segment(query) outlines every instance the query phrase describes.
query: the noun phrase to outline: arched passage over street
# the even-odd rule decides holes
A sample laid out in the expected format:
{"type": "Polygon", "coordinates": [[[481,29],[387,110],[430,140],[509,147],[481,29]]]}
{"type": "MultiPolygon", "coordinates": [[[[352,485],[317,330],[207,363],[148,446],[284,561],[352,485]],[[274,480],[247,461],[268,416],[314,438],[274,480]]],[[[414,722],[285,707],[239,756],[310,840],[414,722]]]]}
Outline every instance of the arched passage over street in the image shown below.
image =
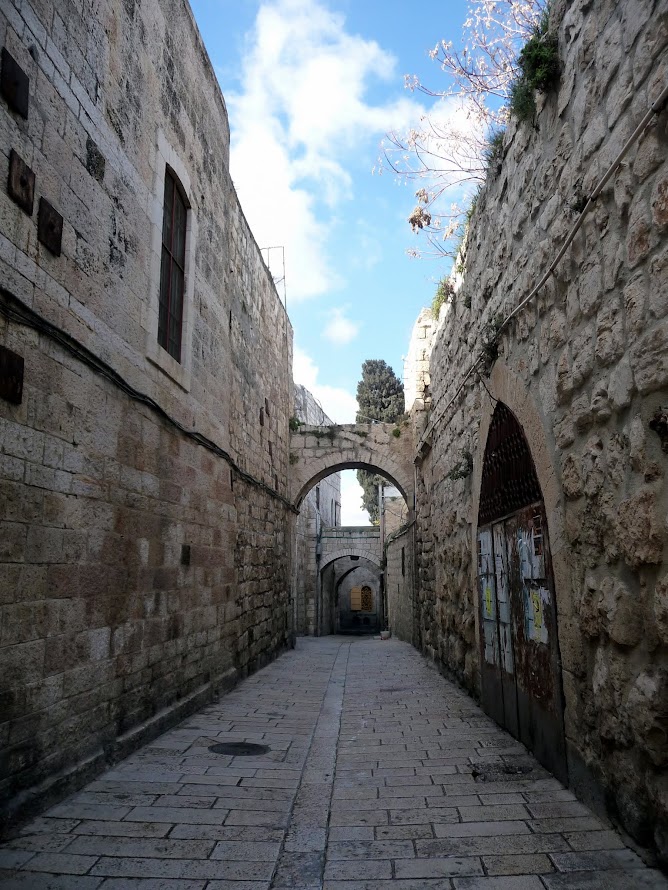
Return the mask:
{"type": "Polygon", "coordinates": [[[321,571],[328,565],[337,560],[351,557],[358,558],[361,560],[365,560],[379,568],[381,567],[381,560],[380,556],[360,549],[352,548],[348,548],[327,554],[321,561],[320,566],[321,571]]]}
{"type": "Polygon", "coordinates": [[[290,436],[290,456],[291,470],[290,491],[293,502],[298,507],[310,488],[322,479],[332,473],[347,469],[365,469],[383,476],[396,486],[404,498],[411,514],[414,508],[413,445],[410,426],[380,423],[321,426],[302,426],[290,436]]]}

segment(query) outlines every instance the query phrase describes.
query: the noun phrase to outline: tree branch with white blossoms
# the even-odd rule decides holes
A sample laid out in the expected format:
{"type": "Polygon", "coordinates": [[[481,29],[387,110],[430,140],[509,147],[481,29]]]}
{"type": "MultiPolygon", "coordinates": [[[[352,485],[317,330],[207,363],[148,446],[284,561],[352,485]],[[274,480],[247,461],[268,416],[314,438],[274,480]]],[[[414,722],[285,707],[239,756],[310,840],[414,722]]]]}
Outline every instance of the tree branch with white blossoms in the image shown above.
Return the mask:
{"type": "MultiPolygon", "coordinates": [[[[441,40],[429,53],[431,59],[438,62],[447,79],[445,87],[439,91],[426,86],[416,75],[406,75],[405,86],[413,92],[420,92],[436,100],[431,111],[420,118],[420,126],[405,133],[388,133],[380,161],[381,168],[389,169],[403,180],[422,183],[415,193],[418,202],[408,219],[413,231],[425,231],[432,253],[441,256],[456,253],[451,244],[454,235],[462,230],[467,210],[459,202],[485,182],[490,158],[490,145],[507,124],[510,89],[519,74],[518,57],[521,49],[535,31],[545,13],[547,0],[471,0],[468,15],[463,25],[463,47],[455,50],[451,41],[441,40]],[[447,203],[446,196],[455,192],[460,200],[447,203]]],[[[424,251],[410,250],[413,255],[424,255],[424,251]]]]}

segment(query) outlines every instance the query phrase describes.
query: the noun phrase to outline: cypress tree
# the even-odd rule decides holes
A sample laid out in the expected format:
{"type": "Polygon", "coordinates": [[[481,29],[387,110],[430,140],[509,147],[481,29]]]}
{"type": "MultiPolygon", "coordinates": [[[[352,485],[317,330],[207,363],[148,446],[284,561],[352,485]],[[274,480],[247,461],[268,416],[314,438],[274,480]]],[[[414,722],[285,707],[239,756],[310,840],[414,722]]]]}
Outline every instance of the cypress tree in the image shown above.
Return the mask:
{"type": "MultiPolygon", "coordinates": [[[[392,368],[384,360],[366,360],[362,366],[362,377],[357,386],[358,411],[356,418],[357,422],[379,421],[393,424],[404,412],[404,391],[403,384],[396,376],[392,368]]],[[[365,470],[357,470],[357,478],[363,490],[362,506],[368,511],[372,523],[376,525],[379,521],[377,487],[378,483],[384,481],[383,477],[365,470]]]]}

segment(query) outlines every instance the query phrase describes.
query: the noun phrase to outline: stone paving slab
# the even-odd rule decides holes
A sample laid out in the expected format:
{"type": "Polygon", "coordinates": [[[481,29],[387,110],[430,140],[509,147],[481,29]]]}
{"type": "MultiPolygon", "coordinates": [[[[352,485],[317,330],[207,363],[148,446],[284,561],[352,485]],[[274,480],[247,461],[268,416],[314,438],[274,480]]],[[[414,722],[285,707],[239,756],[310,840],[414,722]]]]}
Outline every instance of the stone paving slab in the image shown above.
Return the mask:
{"type": "Polygon", "coordinates": [[[533,760],[526,750],[485,716],[469,697],[442,677],[409,645],[394,641],[331,637],[299,640],[297,648],[247,680],[229,694],[148,745],[25,827],[0,848],[0,890],[479,890],[668,890],[668,880],[625,846],[621,838],[533,760]],[[209,746],[228,741],[256,742],[271,747],[265,755],[246,757],[215,754],[209,746]],[[483,781],[484,764],[521,765],[531,772],[483,781]]]}

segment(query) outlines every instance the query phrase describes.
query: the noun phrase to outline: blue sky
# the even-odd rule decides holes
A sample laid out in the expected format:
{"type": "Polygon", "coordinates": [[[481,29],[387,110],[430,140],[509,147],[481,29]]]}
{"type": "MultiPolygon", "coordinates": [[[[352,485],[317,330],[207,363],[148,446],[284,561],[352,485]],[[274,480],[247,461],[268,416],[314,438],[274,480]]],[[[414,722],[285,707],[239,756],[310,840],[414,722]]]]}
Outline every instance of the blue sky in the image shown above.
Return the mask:
{"type": "MultiPolygon", "coordinates": [[[[401,377],[411,329],[421,307],[430,304],[439,278],[449,269],[444,260],[411,259],[405,251],[420,244],[405,220],[415,204],[415,184],[401,184],[391,173],[375,174],[383,136],[392,129],[405,130],[429,108],[429,98],[404,89],[404,74],[417,74],[436,89],[446,85],[438,64],[430,60],[427,51],[443,38],[459,41],[467,4],[461,0],[424,0],[415,6],[393,0],[191,0],[192,8],[225,96],[232,130],[231,173],[243,208],[260,247],[280,246],[285,249],[285,289],[295,337],[294,377],[317,395],[327,413],[337,422],[354,421],[355,393],[364,359],[383,358],[401,377]]],[[[345,480],[343,524],[362,523],[357,493],[349,477],[345,480]]],[[[269,256],[274,277],[282,276],[281,252],[269,256]]]]}

